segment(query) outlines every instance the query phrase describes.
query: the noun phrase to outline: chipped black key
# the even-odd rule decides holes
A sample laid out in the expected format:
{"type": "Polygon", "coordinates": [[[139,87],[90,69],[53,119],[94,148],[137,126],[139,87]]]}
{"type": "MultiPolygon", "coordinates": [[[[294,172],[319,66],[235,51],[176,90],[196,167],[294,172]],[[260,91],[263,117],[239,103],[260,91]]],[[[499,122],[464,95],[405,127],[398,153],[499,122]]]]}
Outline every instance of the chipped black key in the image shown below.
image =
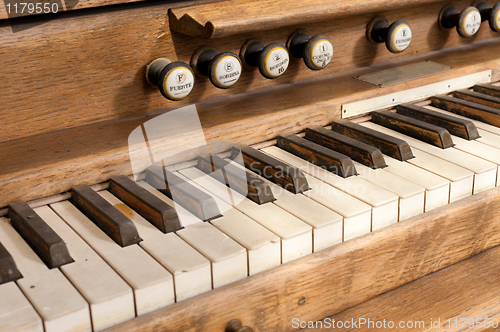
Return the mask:
{"type": "Polygon", "coordinates": [[[0,242],[0,284],[2,284],[22,278],[22,276],[17,267],[13,258],[0,242]]]}
{"type": "Polygon", "coordinates": [[[309,140],[333,150],[337,151],[348,156],[352,159],[366,166],[373,168],[382,168],[387,166],[384,159],[382,152],[378,149],[372,146],[356,140],[331,130],[326,129],[320,126],[312,126],[307,128],[305,138],[309,140]]]}
{"type": "Polygon", "coordinates": [[[436,107],[467,117],[472,119],[481,121],[490,124],[494,126],[500,127],[500,109],[493,108],[488,106],[481,105],[476,103],[456,98],[442,95],[443,96],[435,96],[431,98],[431,104],[436,107]]]}
{"type": "Polygon", "coordinates": [[[87,185],[78,185],[72,188],[72,203],[81,211],[104,232],[119,245],[123,247],[139,243],[141,239],[133,222],[124,215],[117,209],[87,185]]]}
{"type": "Polygon", "coordinates": [[[157,228],[164,233],[174,232],[181,229],[180,221],[176,212],[175,209],[142,187],[126,176],[117,176],[110,179],[110,184],[109,191],[142,216],[157,228]]]}
{"type": "Polygon", "coordinates": [[[206,154],[199,157],[197,167],[204,172],[208,174],[223,184],[228,186],[233,190],[245,196],[258,204],[262,204],[274,201],[275,199],[269,184],[255,175],[249,172],[245,169],[232,164],[215,155],[211,156],[206,154]]]}
{"type": "Polygon", "coordinates": [[[372,117],[371,121],[378,124],[422,141],[444,149],[452,147],[454,144],[450,134],[446,129],[412,118],[399,114],[388,111],[377,111],[372,113],[372,117]]]}
{"type": "Polygon", "coordinates": [[[8,214],[12,225],[21,236],[46,265],[50,269],[59,267],[66,264],[73,262],[65,243],[31,208],[25,201],[20,201],[9,205],[9,210],[8,214]]]}
{"type": "Polygon", "coordinates": [[[405,161],[414,158],[413,154],[409,145],[405,141],[365,127],[348,120],[338,120],[332,123],[332,130],[339,133],[378,148],[382,153],[401,161],[405,161]]]}
{"type": "Polygon", "coordinates": [[[397,113],[423,121],[444,128],[454,135],[469,140],[473,140],[480,137],[477,129],[473,122],[471,121],[445,114],[423,107],[407,103],[397,106],[397,113]]]}
{"type": "Polygon", "coordinates": [[[349,157],[310,141],[293,134],[278,135],[277,146],[282,149],[316,165],[322,167],[331,172],[345,178],[357,174],[353,161],[349,157]]]}
{"type": "Polygon", "coordinates": [[[183,207],[201,220],[208,221],[220,217],[221,214],[214,198],[194,186],[181,178],[159,166],[148,167],[146,172],[147,176],[146,178],[148,183],[155,188],[169,197],[175,202],[183,207]]]}
{"type": "Polygon", "coordinates": [[[291,192],[297,194],[309,190],[309,186],[306,178],[302,171],[296,168],[286,164],[268,155],[246,145],[241,145],[238,147],[233,147],[231,158],[234,160],[241,153],[245,167],[259,175],[277,184],[291,192]]]}

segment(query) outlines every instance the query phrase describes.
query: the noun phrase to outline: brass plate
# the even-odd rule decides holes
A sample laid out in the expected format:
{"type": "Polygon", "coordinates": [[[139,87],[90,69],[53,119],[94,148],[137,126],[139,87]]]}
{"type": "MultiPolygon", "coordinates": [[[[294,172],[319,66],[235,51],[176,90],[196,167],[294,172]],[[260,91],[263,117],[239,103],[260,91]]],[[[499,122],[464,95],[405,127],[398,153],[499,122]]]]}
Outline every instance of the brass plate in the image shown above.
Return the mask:
{"type": "Polygon", "coordinates": [[[381,87],[391,86],[392,85],[409,81],[420,78],[445,72],[453,69],[454,68],[430,61],[424,61],[417,63],[377,72],[356,77],[357,79],[367,83],[381,87]]]}

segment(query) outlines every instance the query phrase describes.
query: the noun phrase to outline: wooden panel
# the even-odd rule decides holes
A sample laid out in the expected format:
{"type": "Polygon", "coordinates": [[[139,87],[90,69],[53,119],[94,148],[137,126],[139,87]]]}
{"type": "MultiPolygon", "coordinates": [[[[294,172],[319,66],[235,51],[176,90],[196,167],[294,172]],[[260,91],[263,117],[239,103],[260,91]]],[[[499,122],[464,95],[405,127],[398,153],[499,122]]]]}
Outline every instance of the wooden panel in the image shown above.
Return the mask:
{"type": "Polygon", "coordinates": [[[173,305],[107,330],[109,332],[131,330],[152,331],[156,330],[169,331],[223,331],[226,323],[235,318],[258,331],[292,331],[292,319],[296,317],[305,320],[318,320],[366,301],[378,295],[481,252],[500,243],[500,188],[496,188],[391,226],[282,265],[277,268],[245,279],[228,286],[173,305]],[[191,310],[196,305],[197,311],[191,310]]]}

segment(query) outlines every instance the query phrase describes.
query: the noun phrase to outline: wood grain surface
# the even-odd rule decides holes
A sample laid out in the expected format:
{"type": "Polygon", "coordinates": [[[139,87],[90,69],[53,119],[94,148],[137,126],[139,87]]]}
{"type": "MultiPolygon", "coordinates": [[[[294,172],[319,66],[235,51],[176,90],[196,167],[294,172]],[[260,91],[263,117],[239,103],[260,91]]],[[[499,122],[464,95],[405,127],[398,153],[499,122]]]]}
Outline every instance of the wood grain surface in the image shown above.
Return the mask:
{"type": "Polygon", "coordinates": [[[282,265],[277,268],[249,277],[237,282],[134,319],[107,330],[107,332],[132,330],[151,331],[223,331],[226,324],[232,319],[240,319],[243,324],[251,327],[256,331],[293,331],[292,319],[297,318],[308,321],[322,319],[366,301],[376,296],[417,279],[500,244],[500,188],[497,187],[405,221],[282,265]]]}

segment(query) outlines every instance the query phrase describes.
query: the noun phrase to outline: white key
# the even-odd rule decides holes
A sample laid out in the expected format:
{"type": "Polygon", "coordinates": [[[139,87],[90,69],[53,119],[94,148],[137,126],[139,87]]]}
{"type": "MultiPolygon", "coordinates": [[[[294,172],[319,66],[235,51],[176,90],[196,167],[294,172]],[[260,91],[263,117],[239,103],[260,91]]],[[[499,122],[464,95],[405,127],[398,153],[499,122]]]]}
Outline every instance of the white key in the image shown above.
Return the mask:
{"type": "Polygon", "coordinates": [[[84,297],[90,305],[92,324],[94,331],[98,331],[135,317],[134,300],[132,290],[111,268],[107,263],[102,260],[78,235],[47,206],[33,209],[64,241],[74,262],[60,267],[61,270],[65,275],[84,297]]]}
{"type": "Polygon", "coordinates": [[[425,188],[425,211],[429,211],[435,208],[448,204],[450,193],[450,181],[426,170],[418,167],[406,162],[399,161],[388,156],[384,156],[384,158],[388,167],[383,169],[415,183],[425,188]]]}
{"type": "Polygon", "coordinates": [[[370,122],[366,122],[361,124],[362,125],[398,138],[404,140],[412,147],[412,151],[417,149],[457,165],[474,173],[473,193],[477,193],[494,187],[496,182],[497,165],[454,148],[442,149],[423,142],[370,122]]]}
{"type": "Polygon", "coordinates": [[[240,245],[209,223],[204,222],[190,225],[178,231],[177,234],[184,240],[210,260],[212,264],[212,272],[213,288],[217,288],[243,278],[247,276],[247,253],[244,247],[240,245]]]}
{"type": "Polygon", "coordinates": [[[389,172],[384,169],[372,169],[366,166],[356,162],[354,162],[356,169],[360,176],[366,180],[399,196],[399,222],[424,212],[425,192],[424,188],[410,181],[389,172]]]}
{"type": "Polygon", "coordinates": [[[243,197],[235,191],[230,192],[233,198],[231,198],[227,187],[209,175],[194,167],[179,171],[186,178],[191,180],[196,184],[204,188],[212,194],[229,204],[232,204],[232,199],[239,203],[234,207],[245,214],[281,238],[281,247],[282,263],[292,260],[311,253],[312,251],[312,227],[272,203],[268,203],[260,205],[248,199],[243,197]]]}
{"type": "Polygon", "coordinates": [[[50,205],[53,210],[111,266],[133,289],[135,302],[136,314],[139,316],[165,306],[174,302],[173,280],[172,275],[142,249],[137,245],[130,245],[126,247],[119,246],[73,205],[68,200],[50,205]]]}
{"type": "Polygon", "coordinates": [[[176,300],[179,301],[199,294],[210,290],[212,285],[210,262],[198,252],[181,239],[174,233],[165,234],[160,231],[154,226],[108,191],[101,191],[99,194],[132,221],[136,227],[140,236],[143,240],[138,244],[162,265],[167,268],[174,278],[176,300]]]}
{"type": "Polygon", "coordinates": [[[0,330],[3,332],[15,332],[19,331],[28,332],[44,332],[43,323],[36,311],[20,290],[15,282],[10,282],[0,285],[0,330]]]}
{"type": "MultiPolygon", "coordinates": [[[[257,176],[269,185],[273,194],[276,199],[273,203],[310,225],[313,229],[313,251],[317,251],[331,246],[338,243],[342,242],[343,217],[339,214],[314,201],[306,196],[300,194],[296,195],[281,187],[254,173],[257,176]]],[[[243,167],[229,159],[224,159],[237,167],[243,167]]]]}
{"type": "Polygon", "coordinates": [[[395,223],[398,221],[398,196],[363,179],[358,176],[352,176],[347,178],[343,178],[325,170],[296,156],[276,147],[270,147],[263,150],[267,153],[311,175],[347,193],[372,206],[372,231],[382,228],[395,223]]]}
{"type": "Polygon", "coordinates": [[[17,280],[16,282],[22,291],[42,318],[46,332],[59,331],[92,331],[89,308],[88,304],[80,294],[66,278],[59,269],[50,269],[45,265],[11,225],[7,221],[5,218],[0,218],[0,241],[12,256],[23,278],[17,280]]]}

